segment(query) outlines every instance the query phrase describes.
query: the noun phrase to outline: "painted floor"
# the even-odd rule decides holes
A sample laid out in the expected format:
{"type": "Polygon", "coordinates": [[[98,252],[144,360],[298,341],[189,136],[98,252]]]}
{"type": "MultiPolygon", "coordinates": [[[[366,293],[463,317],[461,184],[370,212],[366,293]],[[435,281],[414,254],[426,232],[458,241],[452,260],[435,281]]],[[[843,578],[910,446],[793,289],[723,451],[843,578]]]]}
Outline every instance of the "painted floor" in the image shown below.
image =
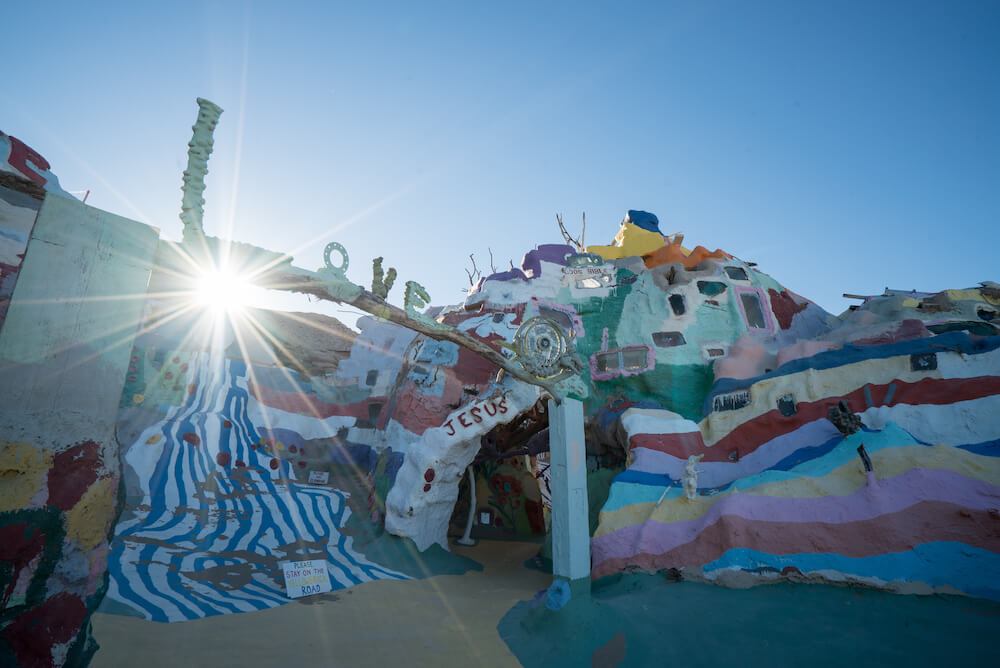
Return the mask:
{"type": "Polygon", "coordinates": [[[497,623],[519,601],[528,600],[551,583],[550,575],[523,567],[524,562],[538,552],[538,543],[484,541],[474,548],[453,547],[454,551],[483,564],[483,570],[457,575],[441,575],[419,580],[378,580],[263,611],[216,616],[176,623],[159,623],[126,616],[97,613],[93,617],[94,635],[101,647],[91,665],[95,668],[113,667],[204,666],[380,666],[413,668],[451,666],[515,667],[521,665],[498,634],[497,623]]]}
{"type": "Polygon", "coordinates": [[[903,596],[863,589],[785,583],[738,591],[704,584],[668,582],[662,575],[625,575],[599,581],[590,597],[575,597],[556,615],[534,597],[550,583],[550,576],[522,565],[538,551],[537,543],[483,541],[474,548],[454,547],[456,553],[482,563],[484,570],[412,580],[379,580],[267,610],[165,624],[124,616],[98,613],[94,617],[94,634],[101,647],[92,664],[95,668],[127,666],[289,666],[528,666],[714,666],[725,665],[798,666],[890,666],[993,665],[996,642],[1000,634],[1000,602],[953,596],[903,596]]]}

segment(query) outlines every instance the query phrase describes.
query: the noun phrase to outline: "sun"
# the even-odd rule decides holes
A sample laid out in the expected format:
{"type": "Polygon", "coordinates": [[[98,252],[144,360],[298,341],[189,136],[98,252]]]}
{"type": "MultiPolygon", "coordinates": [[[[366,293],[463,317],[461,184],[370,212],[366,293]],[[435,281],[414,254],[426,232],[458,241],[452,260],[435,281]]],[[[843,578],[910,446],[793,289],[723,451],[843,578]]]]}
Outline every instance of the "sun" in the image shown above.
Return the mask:
{"type": "Polygon", "coordinates": [[[228,313],[242,312],[251,301],[251,284],[246,279],[235,272],[223,269],[213,269],[202,274],[196,282],[194,293],[197,303],[209,310],[219,314],[228,313]]]}

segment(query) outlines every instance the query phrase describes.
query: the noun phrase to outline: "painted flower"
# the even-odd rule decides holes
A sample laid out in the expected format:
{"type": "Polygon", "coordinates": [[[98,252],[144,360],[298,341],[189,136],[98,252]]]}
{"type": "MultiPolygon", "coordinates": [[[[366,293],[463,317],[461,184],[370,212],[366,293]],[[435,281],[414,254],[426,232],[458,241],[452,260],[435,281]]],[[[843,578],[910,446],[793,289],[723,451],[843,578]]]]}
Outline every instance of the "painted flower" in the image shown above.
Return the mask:
{"type": "Polygon", "coordinates": [[[513,508],[517,508],[520,504],[520,500],[523,490],[520,482],[516,477],[507,475],[495,474],[490,480],[489,485],[496,496],[500,506],[505,506],[510,502],[513,508]]]}

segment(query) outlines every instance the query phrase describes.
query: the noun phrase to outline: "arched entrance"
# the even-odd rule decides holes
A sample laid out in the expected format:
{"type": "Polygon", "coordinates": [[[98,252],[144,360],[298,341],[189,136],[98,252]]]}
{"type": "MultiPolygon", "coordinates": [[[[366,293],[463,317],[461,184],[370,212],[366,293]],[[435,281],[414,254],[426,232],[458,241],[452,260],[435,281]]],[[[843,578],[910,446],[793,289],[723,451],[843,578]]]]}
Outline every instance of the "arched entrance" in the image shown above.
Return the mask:
{"type": "Polygon", "coordinates": [[[548,418],[546,401],[538,400],[535,404],[505,423],[499,424],[480,438],[480,447],[470,467],[475,477],[475,504],[470,503],[470,489],[467,470],[459,489],[459,493],[449,526],[449,537],[454,539],[465,535],[470,508],[474,514],[472,532],[474,538],[541,540],[546,533],[550,523],[548,418]]]}

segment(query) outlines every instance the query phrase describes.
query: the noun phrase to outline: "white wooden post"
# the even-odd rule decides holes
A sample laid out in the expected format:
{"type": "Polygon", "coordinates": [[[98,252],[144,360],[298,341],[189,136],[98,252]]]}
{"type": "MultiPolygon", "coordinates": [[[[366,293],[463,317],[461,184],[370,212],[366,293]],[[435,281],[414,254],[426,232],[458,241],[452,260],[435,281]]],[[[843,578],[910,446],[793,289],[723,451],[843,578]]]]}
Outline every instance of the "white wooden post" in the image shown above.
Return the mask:
{"type": "Polygon", "coordinates": [[[578,400],[566,398],[559,402],[552,400],[548,402],[551,474],[553,572],[554,578],[572,582],[587,578],[588,584],[591,567],[587,485],[586,480],[586,455],[584,433],[583,404],[578,400]]]}

